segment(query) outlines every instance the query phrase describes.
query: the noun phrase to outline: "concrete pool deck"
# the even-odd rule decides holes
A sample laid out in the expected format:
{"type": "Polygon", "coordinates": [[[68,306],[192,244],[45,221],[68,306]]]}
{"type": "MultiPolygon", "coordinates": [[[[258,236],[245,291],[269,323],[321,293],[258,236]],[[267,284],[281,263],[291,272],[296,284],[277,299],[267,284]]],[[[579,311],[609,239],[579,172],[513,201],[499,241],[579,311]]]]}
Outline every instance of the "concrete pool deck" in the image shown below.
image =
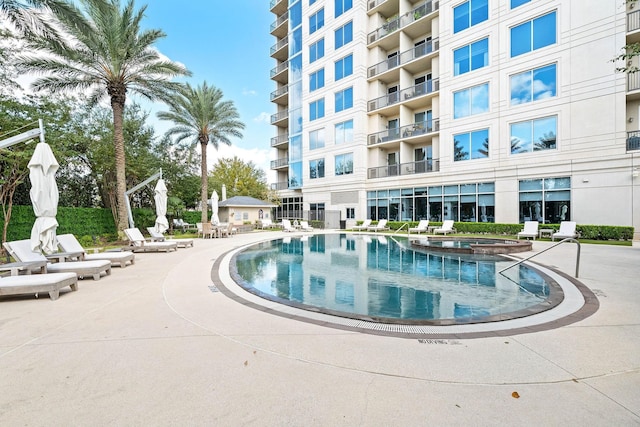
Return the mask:
{"type": "MultiPolygon", "coordinates": [[[[113,269],[111,277],[80,281],[78,292],[64,292],[56,302],[42,296],[0,298],[0,424],[4,425],[208,425],[401,426],[444,425],[640,425],[640,246],[583,245],[579,280],[593,291],[601,304],[597,313],[568,326],[526,334],[470,339],[406,339],[353,332],[292,320],[249,307],[218,292],[212,279],[212,265],[228,251],[250,242],[283,236],[283,232],[255,232],[222,239],[197,239],[194,247],[171,253],[139,253],[134,266],[113,269]]],[[[566,244],[538,256],[539,261],[571,275],[575,272],[575,245],[566,244]]],[[[533,243],[534,253],[552,245],[548,242],[533,243]]]]}

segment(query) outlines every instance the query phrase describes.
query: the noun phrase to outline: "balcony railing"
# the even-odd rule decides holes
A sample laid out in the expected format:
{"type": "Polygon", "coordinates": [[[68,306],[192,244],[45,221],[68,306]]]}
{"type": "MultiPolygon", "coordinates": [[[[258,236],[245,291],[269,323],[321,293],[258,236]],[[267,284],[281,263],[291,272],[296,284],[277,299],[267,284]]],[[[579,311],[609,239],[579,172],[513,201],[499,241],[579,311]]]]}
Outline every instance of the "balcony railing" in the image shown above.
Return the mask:
{"type": "Polygon", "coordinates": [[[278,3],[283,2],[285,1],[283,0],[271,0],[270,3],[270,9],[273,9],[278,3]]]}
{"type": "Polygon", "coordinates": [[[640,72],[635,72],[633,73],[628,73],[627,76],[627,89],[630,93],[630,91],[634,91],[640,89],[640,72]]]}
{"type": "Polygon", "coordinates": [[[376,167],[368,168],[368,178],[371,179],[381,178],[404,175],[408,175],[424,173],[435,172],[439,171],[439,161],[432,159],[424,159],[426,160],[376,167]]]}
{"type": "MultiPolygon", "coordinates": [[[[401,16],[391,19],[371,33],[369,33],[367,39],[369,44],[373,43],[378,40],[406,26],[428,14],[431,13],[439,8],[439,2],[430,0],[401,16]]],[[[370,1],[369,10],[372,8],[370,1]]],[[[377,4],[373,6],[374,8],[377,4]]]]}
{"type": "Polygon", "coordinates": [[[284,190],[289,188],[288,182],[286,181],[284,182],[282,182],[272,183],[270,187],[271,187],[271,190],[284,190]]]}
{"type": "Polygon", "coordinates": [[[278,27],[288,20],[288,12],[277,17],[276,21],[271,24],[270,31],[272,32],[278,27]]]}
{"type": "Polygon", "coordinates": [[[273,124],[286,118],[288,118],[288,111],[281,111],[271,116],[271,124],[273,124]]]}
{"type": "Polygon", "coordinates": [[[288,142],[288,135],[279,135],[275,137],[272,137],[271,140],[271,146],[274,147],[288,142]]]}
{"type": "Polygon", "coordinates": [[[433,119],[415,123],[398,128],[394,128],[368,135],[368,145],[370,145],[397,140],[402,139],[406,139],[429,133],[439,131],[439,119],[433,119]]]}
{"type": "Polygon", "coordinates": [[[386,1],[387,0],[370,0],[368,3],[368,10],[374,9],[376,7],[380,4],[386,1]]]}
{"type": "Polygon", "coordinates": [[[636,11],[634,11],[627,14],[627,32],[631,32],[640,29],[640,10],[636,11]]]}
{"type": "Polygon", "coordinates": [[[377,98],[368,102],[368,112],[369,112],[392,105],[404,100],[408,100],[413,98],[431,93],[439,89],[439,79],[434,80],[429,80],[414,86],[402,90],[398,92],[390,93],[382,97],[377,98]]]}
{"type": "Polygon", "coordinates": [[[281,39],[278,42],[272,46],[270,50],[270,54],[272,55],[281,49],[288,45],[288,38],[286,37],[281,39]]]}
{"type": "Polygon", "coordinates": [[[284,86],[272,92],[270,96],[270,99],[273,100],[279,97],[288,93],[289,88],[288,86],[284,86]]]}
{"type": "Polygon", "coordinates": [[[436,38],[414,47],[396,56],[391,57],[383,61],[368,68],[368,77],[370,78],[399,66],[407,63],[415,59],[436,51],[439,49],[439,40],[436,38]]]}
{"type": "Polygon", "coordinates": [[[627,147],[627,151],[638,150],[640,150],[640,131],[630,131],[632,132],[627,132],[627,139],[626,143],[627,147]]]}
{"type": "Polygon", "coordinates": [[[288,166],[289,162],[288,158],[282,158],[275,160],[271,161],[271,169],[277,169],[286,166],[288,166]]]}
{"type": "Polygon", "coordinates": [[[272,78],[276,75],[288,69],[289,65],[289,61],[285,61],[283,62],[271,70],[270,77],[272,78]]]}

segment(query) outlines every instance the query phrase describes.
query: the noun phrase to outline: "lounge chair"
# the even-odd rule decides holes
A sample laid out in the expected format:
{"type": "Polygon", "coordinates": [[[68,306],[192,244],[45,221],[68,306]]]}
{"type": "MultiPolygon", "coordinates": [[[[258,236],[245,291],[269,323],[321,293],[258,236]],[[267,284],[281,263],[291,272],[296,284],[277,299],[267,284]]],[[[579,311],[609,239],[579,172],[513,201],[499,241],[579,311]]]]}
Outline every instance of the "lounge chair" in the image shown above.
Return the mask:
{"type": "Polygon", "coordinates": [[[70,285],[72,291],[78,290],[78,276],[74,273],[68,272],[66,273],[55,273],[31,275],[24,275],[4,277],[0,277],[0,296],[7,295],[32,294],[37,294],[41,292],[47,292],[51,300],[58,299],[60,289],[70,285]]]}
{"type": "MultiPolygon", "coordinates": [[[[87,276],[92,276],[94,280],[99,280],[103,272],[107,275],[111,275],[111,262],[107,260],[90,260],[86,261],[65,261],[52,263],[48,262],[45,269],[49,273],[75,273],[80,278],[87,276]]],[[[31,243],[29,239],[2,243],[4,247],[11,256],[18,262],[47,261],[47,257],[40,253],[32,252],[31,247],[31,243]]],[[[54,254],[54,256],[60,257],[64,254],[54,254]]]]}
{"type": "Polygon", "coordinates": [[[282,223],[283,231],[288,232],[292,232],[296,231],[294,227],[291,224],[290,220],[286,219],[282,219],[282,223]]]}
{"type": "Polygon", "coordinates": [[[135,262],[135,254],[130,251],[107,252],[95,253],[87,253],[73,234],[57,235],[58,243],[63,252],[70,253],[79,253],[78,259],[82,261],[99,260],[106,260],[110,261],[112,266],[119,266],[124,268],[129,262],[132,266],[135,262]]]}
{"type": "Polygon", "coordinates": [[[232,223],[223,224],[225,223],[218,225],[218,231],[219,237],[229,237],[237,232],[237,230],[233,225],[232,223]]]}
{"type": "Polygon", "coordinates": [[[177,243],[173,242],[155,242],[147,241],[142,234],[139,229],[135,228],[124,229],[125,234],[130,242],[130,249],[134,252],[154,252],[163,251],[168,252],[172,250],[177,251],[177,243]]]}
{"type": "Polygon", "coordinates": [[[307,223],[309,222],[307,221],[300,221],[300,229],[303,231],[312,231],[315,229],[307,223]]]}
{"type": "Polygon", "coordinates": [[[577,238],[578,234],[576,231],[576,222],[570,221],[562,221],[560,224],[560,228],[558,232],[552,234],[552,240],[553,242],[556,238],[560,239],[573,238],[577,238]]]}
{"type": "Polygon", "coordinates": [[[376,225],[372,225],[368,227],[367,226],[367,231],[373,231],[375,232],[380,231],[389,230],[389,227],[386,226],[387,220],[388,219],[380,219],[376,225]]]}
{"type": "Polygon", "coordinates": [[[419,225],[418,223],[417,227],[413,227],[408,229],[408,234],[415,233],[419,234],[423,232],[426,233],[428,232],[429,224],[429,220],[420,220],[419,225]]]}
{"type": "Polygon", "coordinates": [[[179,238],[177,239],[170,236],[168,238],[163,234],[159,232],[153,227],[147,227],[147,231],[149,232],[152,241],[158,242],[162,242],[166,241],[175,242],[179,248],[193,247],[194,244],[193,239],[188,239],[179,238]]]}
{"type": "Polygon", "coordinates": [[[434,233],[437,234],[442,234],[447,235],[448,233],[452,233],[456,231],[454,227],[454,220],[445,220],[440,228],[438,228],[434,229],[434,233]]]}
{"type": "Polygon", "coordinates": [[[367,230],[370,225],[371,225],[371,219],[365,219],[362,223],[361,225],[357,225],[352,227],[352,230],[355,231],[362,231],[367,230]]]}
{"type": "Polygon", "coordinates": [[[258,227],[263,230],[266,229],[270,229],[274,227],[274,225],[271,219],[260,219],[262,220],[258,220],[258,227]]]}
{"type": "Polygon", "coordinates": [[[517,239],[520,239],[520,237],[531,238],[535,239],[538,235],[538,228],[539,224],[538,221],[525,221],[524,225],[524,229],[520,232],[517,233],[517,239]]]}

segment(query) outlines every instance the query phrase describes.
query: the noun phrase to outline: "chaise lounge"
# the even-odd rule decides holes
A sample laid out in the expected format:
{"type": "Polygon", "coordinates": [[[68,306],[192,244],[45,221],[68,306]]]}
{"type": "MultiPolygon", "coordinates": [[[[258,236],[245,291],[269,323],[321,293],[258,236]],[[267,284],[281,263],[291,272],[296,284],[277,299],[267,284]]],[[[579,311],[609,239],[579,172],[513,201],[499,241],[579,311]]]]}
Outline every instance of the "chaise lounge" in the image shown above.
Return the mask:
{"type": "Polygon", "coordinates": [[[423,232],[426,233],[428,232],[429,224],[429,220],[420,220],[419,225],[418,223],[417,227],[413,227],[408,229],[408,234],[415,233],[419,234],[423,232]]]}
{"type": "Polygon", "coordinates": [[[573,238],[577,238],[578,234],[576,231],[576,222],[570,221],[562,221],[560,224],[560,228],[558,232],[552,234],[552,240],[553,242],[556,238],[560,239],[573,238]]]}
{"type": "Polygon", "coordinates": [[[123,231],[130,242],[130,249],[134,252],[156,252],[163,251],[168,252],[172,250],[177,252],[177,243],[168,241],[162,242],[147,241],[138,228],[130,228],[123,231]]]}
{"type": "Polygon", "coordinates": [[[95,253],[86,253],[85,249],[81,245],[73,234],[65,234],[57,236],[58,244],[63,251],[67,253],[78,253],[78,259],[81,261],[102,260],[106,260],[110,261],[112,266],[117,266],[124,268],[128,263],[132,265],[135,263],[135,254],[130,251],[107,252],[95,253]]]}
{"type": "Polygon", "coordinates": [[[442,234],[446,235],[449,233],[453,233],[456,231],[454,227],[454,220],[445,220],[440,228],[436,228],[433,232],[436,234],[442,234]]]}
{"type": "Polygon", "coordinates": [[[43,292],[47,292],[51,300],[56,300],[59,296],[60,289],[70,286],[72,291],[77,291],[78,287],[78,276],[74,273],[69,272],[67,273],[55,273],[31,275],[22,275],[16,276],[0,277],[0,296],[10,295],[33,294],[37,294],[43,292]]]}
{"type": "Polygon", "coordinates": [[[386,226],[387,222],[387,219],[380,219],[377,224],[367,227],[367,231],[375,231],[373,232],[389,230],[389,227],[386,226]]]}
{"type": "Polygon", "coordinates": [[[352,227],[352,230],[355,231],[364,231],[368,229],[368,228],[371,224],[372,220],[370,219],[365,219],[362,223],[361,225],[356,225],[352,227]]]}
{"type": "Polygon", "coordinates": [[[520,237],[531,238],[535,239],[538,235],[538,225],[539,225],[538,221],[525,221],[523,230],[517,233],[517,239],[520,239],[520,237]]]}
{"type": "Polygon", "coordinates": [[[176,243],[178,248],[182,248],[193,247],[194,243],[193,239],[183,238],[177,238],[167,237],[163,234],[159,232],[153,227],[147,227],[147,231],[149,232],[152,241],[157,242],[163,242],[167,241],[176,243]]]}

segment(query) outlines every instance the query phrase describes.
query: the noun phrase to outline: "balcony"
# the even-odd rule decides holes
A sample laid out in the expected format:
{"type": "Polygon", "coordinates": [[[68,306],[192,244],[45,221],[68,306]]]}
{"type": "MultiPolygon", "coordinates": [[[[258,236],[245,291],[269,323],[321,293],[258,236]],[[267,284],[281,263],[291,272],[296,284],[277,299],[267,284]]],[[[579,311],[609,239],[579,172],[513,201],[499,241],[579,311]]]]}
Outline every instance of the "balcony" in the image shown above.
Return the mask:
{"type": "Polygon", "coordinates": [[[401,139],[406,140],[439,131],[439,119],[428,120],[407,125],[399,128],[387,129],[387,130],[368,135],[368,145],[381,144],[387,142],[397,141],[401,139]]]}
{"type": "Polygon", "coordinates": [[[640,131],[630,131],[632,132],[627,132],[627,138],[626,143],[627,151],[629,151],[640,150],[640,131]]]}
{"type": "Polygon", "coordinates": [[[289,188],[289,185],[287,181],[282,182],[272,183],[270,186],[271,190],[275,190],[276,191],[281,190],[285,190],[289,188]]]}
{"type": "Polygon", "coordinates": [[[286,37],[288,29],[287,27],[288,17],[288,12],[285,12],[277,17],[276,21],[272,23],[270,28],[271,34],[279,38],[286,37]]]}
{"type": "Polygon", "coordinates": [[[282,158],[275,160],[271,161],[271,169],[274,170],[280,169],[286,167],[288,167],[289,163],[289,162],[288,158],[282,158]]]}
{"type": "Polygon", "coordinates": [[[439,90],[439,79],[434,80],[429,80],[414,86],[402,90],[398,92],[394,92],[375,99],[368,102],[367,111],[370,112],[384,108],[402,102],[409,101],[422,96],[433,93],[439,90]]]}
{"type": "MultiPolygon", "coordinates": [[[[430,0],[415,8],[411,11],[401,16],[393,18],[388,21],[383,25],[374,31],[368,34],[367,39],[369,45],[376,42],[400,29],[405,27],[433,12],[439,8],[439,2],[430,0]]],[[[373,5],[373,0],[369,4],[369,10],[371,6],[375,7],[378,5],[373,5]]]]}
{"type": "Polygon", "coordinates": [[[402,65],[409,63],[414,60],[425,56],[438,50],[439,48],[439,41],[436,37],[436,39],[426,41],[426,42],[401,53],[400,55],[394,56],[383,61],[368,68],[368,78],[371,78],[402,65]]]}
{"type": "Polygon", "coordinates": [[[427,159],[425,160],[377,167],[368,168],[367,175],[368,179],[372,179],[410,175],[417,174],[435,172],[439,171],[439,160],[435,159],[427,159]]]}
{"type": "Polygon", "coordinates": [[[278,104],[286,105],[288,100],[287,95],[289,91],[289,87],[288,86],[284,86],[274,91],[270,94],[270,100],[278,104]]]}
{"type": "Polygon", "coordinates": [[[270,11],[275,14],[280,15],[285,12],[286,12],[288,7],[288,3],[287,0],[271,0],[270,3],[270,11]]]}
{"type": "Polygon", "coordinates": [[[282,61],[286,61],[288,57],[288,37],[283,38],[278,40],[279,41],[270,48],[270,56],[278,60],[282,61]]]}
{"type": "Polygon", "coordinates": [[[285,84],[288,82],[288,77],[289,61],[284,61],[277,66],[272,69],[270,73],[270,78],[275,81],[285,84]]]}
{"type": "Polygon", "coordinates": [[[627,32],[632,32],[640,29],[640,10],[632,12],[631,12],[627,14],[627,32]]]}
{"type": "Polygon", "coordinates": [[[271,146],[274,147],[278,147],[283,145],[288,144],[288,136],[289,135],[285,134],[283,135],[279,135],[275,137],[271,138],[271,146]]]}
{"type": "Polygon", "coordinates": [[[281,111],[277,113],[272,115],[271,117],[270,124],[282,127],[286,127],[288,124],[288,111],[281,111]]]}

